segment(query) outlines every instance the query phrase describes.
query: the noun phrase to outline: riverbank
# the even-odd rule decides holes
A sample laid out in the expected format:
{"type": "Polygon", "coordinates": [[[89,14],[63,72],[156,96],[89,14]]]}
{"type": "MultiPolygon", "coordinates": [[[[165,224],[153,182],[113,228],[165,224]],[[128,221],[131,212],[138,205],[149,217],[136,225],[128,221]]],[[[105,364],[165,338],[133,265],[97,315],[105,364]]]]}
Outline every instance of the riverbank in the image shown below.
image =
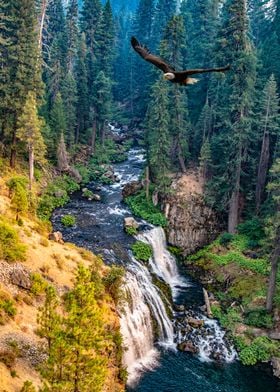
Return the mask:
{"type": "Polygon", "coordinates": [[[280,350],[279,317],[279,308],[276,308],[274,314],[268,314],[265,309],[265,303],[269,269],[269,265],[267,257],[260,248],[252,249],[249,237],[243,234],[232,236],[223,234],[209,245],[183,260],[188,273],[200,281],[211,294],[211,307],[213,315],[217,318],[233,340],[241,361],[245,365],[254,365],[259,362],[270,362],[273,366],[275,376],[279,377],[280,350]]]}

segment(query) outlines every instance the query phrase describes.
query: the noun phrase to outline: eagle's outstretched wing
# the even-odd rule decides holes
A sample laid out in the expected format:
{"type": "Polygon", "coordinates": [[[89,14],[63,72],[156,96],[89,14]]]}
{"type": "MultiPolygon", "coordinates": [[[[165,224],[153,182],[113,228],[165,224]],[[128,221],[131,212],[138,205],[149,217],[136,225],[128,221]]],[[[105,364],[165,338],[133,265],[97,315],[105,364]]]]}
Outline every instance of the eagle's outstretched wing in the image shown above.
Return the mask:
{"type": "Polygon", "coordinates": [[[185,78],[189,76],[190,75],[202,73],[215,72],[224,72],[230,70],[230,65],[227,65],[227,66],[219,68],[198,69],[192,69],[181,71],[175,72],[175,75],[179,77],[185,78]]]}
{"type": "Polygon", "coordinates": [[[149,49],[145,46],[141,45],[135,37],[131,37],[131,44],[135,51],[145,60],[151,63],[163,71],[164,73],[173,72],[175,71],[175,69],[164,61],[164,60],[150,53],[149,49]]]}

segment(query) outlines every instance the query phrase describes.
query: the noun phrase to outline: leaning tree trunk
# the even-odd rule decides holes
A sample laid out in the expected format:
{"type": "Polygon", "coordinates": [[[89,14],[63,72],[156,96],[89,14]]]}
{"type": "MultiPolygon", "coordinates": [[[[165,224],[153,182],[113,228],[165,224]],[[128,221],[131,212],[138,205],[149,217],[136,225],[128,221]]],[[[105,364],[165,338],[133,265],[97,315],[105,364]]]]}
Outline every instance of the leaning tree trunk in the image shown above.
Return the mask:
{"type": "Polygon", "coordinates": [[[273,300],[276,289],[276,280],[277,276],[278,264],[280,256],[280,225],[277,230],[275,241],[275,247],[272,253],[270,258],[271,264],[271,269],[268,288],[266,302],[266,311],[271,312],[273,308],[273,300]]]}
{"type": "Polygon", "coordinates": [[[33,145],[29,147],[29,188],[30,192],[32,190],[32,186],[34,178],[34,149],[33,145]]]}
{"type": "Polygon", "coordinates": [[[41,6],[40,8],[40,12],[38,20],[38,52],[40,53],[42,52],[43,38],[43,33],[46,15],[47,5],[48,7],[49,0],[42,0],[41,6]]]}

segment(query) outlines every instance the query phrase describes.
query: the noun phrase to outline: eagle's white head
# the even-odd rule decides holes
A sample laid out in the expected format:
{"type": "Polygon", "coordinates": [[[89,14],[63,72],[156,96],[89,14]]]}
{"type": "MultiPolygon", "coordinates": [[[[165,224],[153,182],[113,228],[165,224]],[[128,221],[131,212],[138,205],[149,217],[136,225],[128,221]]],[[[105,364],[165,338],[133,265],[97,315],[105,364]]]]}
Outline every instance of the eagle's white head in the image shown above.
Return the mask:
{"type": "Polygon", "coordinates": [[[174,73],[169,72],[164,74],[164,79],[167,80],[173,80],[175,77],[174,73]]]}

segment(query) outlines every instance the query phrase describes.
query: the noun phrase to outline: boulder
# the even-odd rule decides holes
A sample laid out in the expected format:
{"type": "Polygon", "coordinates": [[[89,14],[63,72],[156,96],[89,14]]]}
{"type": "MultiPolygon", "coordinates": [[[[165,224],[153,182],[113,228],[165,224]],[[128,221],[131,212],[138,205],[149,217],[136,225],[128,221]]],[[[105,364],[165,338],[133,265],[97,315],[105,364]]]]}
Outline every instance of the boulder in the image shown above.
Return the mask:
{"type": "Polygon", "coordinates": [[[10,280],[12,284],[17,286],[20,288],[27,290],[31,289],[32,284],[30,276],[30,273],[20,264],[15,264],[10,272],[10,280]]]}
{"type": "Polygon", "coordinates": [[[272,357],[271,362],[271,364],[273,368],[273,375],[276,377],[280,378],[280,358],[276,357],[272,357]]]}
{"type": "Polygon", "coordinates": [[[135,229],[138,229],[139,227],[139,225],[137,221],[132,217],[127,217],[125,218],[124,219],[124,227],[127,228],[131,227],[135,229]]]}
{"type": "Polygon", "coordinates": [[[270,331],[268,335],[270,339],[276,340],[280,340],[280,332],[274,331],[270,331]]]}
{"type": "Polygon", "coordinates": [[[180,312],[184,312],[185,310],[185,306],[181,304],[180,305],[174,304],[174,307],[175,311],[180,312]]]}
{"type": "Polygon", "coordinates": [[[128,197],[129,196],[136,194],[139,190],[141,190],[143,187],[142,183],[139,181],[134,181],[125,185],[122,191],[122,195],[124,199],[128,197]]]}
{"type": "Polygon", "coordinates": [[[194,353],[192,354],[198,353],[199,350],[198,349],[191,341],[185,341],[177,345],[178,350],[185,352],[194,353]]]}
{"type": "Polygon", "coordinates": [[[204,326],[204,320],[196,319],[192,317],[191,317],[187,319],[188,324],[194,328],[199,328],[203,326],[204,326]]]}
{"type": "Polygon", "coordinates": [[[51,240],[61,244],[64,244],[63,237],[62,233],[58,231],[56,232],[52,232],[54,233],[49,234],[49,240],[51,240]]]}

